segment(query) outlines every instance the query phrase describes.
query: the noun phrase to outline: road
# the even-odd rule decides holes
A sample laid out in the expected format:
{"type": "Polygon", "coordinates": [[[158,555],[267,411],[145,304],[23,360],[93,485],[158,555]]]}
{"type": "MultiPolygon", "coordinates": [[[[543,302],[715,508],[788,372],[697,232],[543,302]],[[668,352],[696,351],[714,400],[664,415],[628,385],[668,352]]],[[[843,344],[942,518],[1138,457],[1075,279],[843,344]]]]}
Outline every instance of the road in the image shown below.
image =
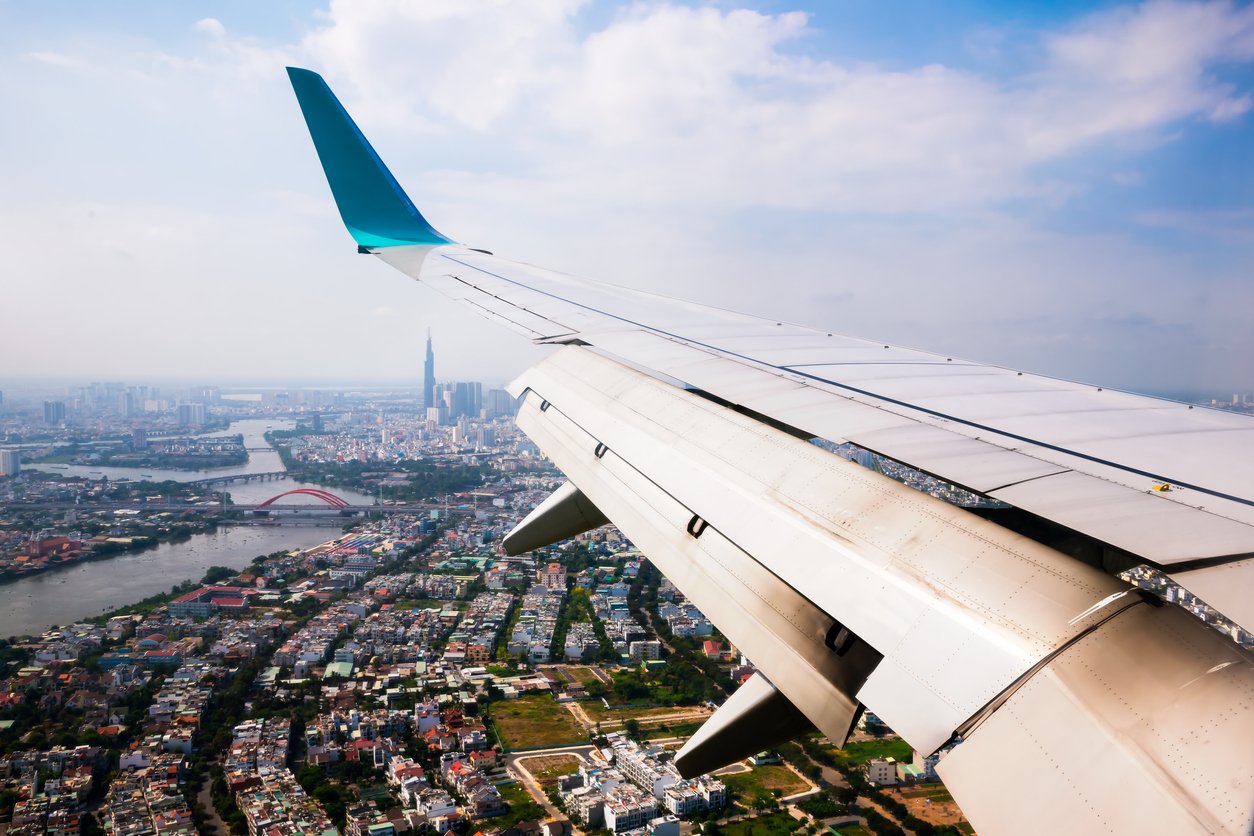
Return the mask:
{"type": "Polygon", "coordinates": [[[211,792],[211,781],[209,775],[205,773],[202,784],[196,800],[202,805],[207,812],[209,826],[214,829],[207,832],[222,834],[229,834],[230,830],[221,819],[213,803],[211,792]]]}
{"type": "MultiPolygon", "coordinates": [[[[551,818],[560,819],[568,819],[568,815],[553,805],[539,783],[524,765],[526,760],[564,754],[572,754],[578,756],[585,763],[594,747],[590,745],[579,745],[512,754],[506,756],[505,760],[507,768],[519,781],[536,802],[540,804],[551,818]]],[[[573,833],[577,836],[583,836],[583,832],[572,822],[573,833]]]]}

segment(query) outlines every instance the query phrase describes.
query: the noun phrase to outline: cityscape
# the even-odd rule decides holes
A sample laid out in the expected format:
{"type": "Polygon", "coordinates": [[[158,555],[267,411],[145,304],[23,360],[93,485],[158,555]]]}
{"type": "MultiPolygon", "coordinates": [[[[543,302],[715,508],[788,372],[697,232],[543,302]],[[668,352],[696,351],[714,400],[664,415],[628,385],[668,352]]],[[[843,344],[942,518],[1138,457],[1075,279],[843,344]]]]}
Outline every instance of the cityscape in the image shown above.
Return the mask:
{"type": "Polygon", "coordinates": [[[501,538],[564,479],[512,423],[516,403],[507,392],[475,381],[438,381],[434,345],[428,336],[420,387],[362,390],[185,388],[103,381],[6,400],[0,418],[0,592],[6,605],[0,690],[0,815],[11,834],[345,833],[660,834],[782,832],[844,828],[843,832],[972,832],[935,775],[936,757],[923,758],[868,713],[846,746],[815,734],[714,773],[685,781],[672,764],[676,750],[755,667],[613,525],[517,558],[504,555],[501,538]]]}
{"type": "MultiPolygon", "coordinates": [[[[0,746],[0,816],[11,834],[345,833],[622,834],[944,833],[974,832],[935,773],[945,750],[923,757],[868,712],[846,742],[811,734],[713,773],[685,781],[673,764],[676,751],[755,668],[613,525],[522,556],[506,556],[501,539],[564,478],[513,425],[515,401],[503,388],[438,379],[434,344],[428,334],[420,386],[353,390],[184,388],[102,381],[0,401],[0,621],[0,746]]],[[[988,505],[982,498],[846,444],[824,447],[953,504],[988,505]]],[[[1125,578],[1188,609],[1249,648],[1252,637],[1144,566],[1125,578]]],[[[1212,405],[1246,411],[1251,400],[1241,395],[1212,405]]]]}

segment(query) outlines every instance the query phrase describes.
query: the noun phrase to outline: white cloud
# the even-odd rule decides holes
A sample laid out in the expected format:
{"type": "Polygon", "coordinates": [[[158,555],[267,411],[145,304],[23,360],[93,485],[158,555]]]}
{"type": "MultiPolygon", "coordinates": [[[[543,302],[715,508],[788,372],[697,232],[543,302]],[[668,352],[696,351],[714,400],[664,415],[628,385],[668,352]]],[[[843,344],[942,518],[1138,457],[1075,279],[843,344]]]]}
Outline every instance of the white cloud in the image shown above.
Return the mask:
{"type": "Polygon", "coordinates": [[[1177,254],[1146,239],[1041,232],[1022,214],[1049,219],[1093,184],[1154,182],[1144,149],[1190,136],[1196,122],[1227,120],[1211,130],[1245,132],[1249,93],[1222,80],[1223,64],[1251,60],[1251,11],[1231,4],[1152,3],[1091,16],[1039,39],[1030,69],[1013,78],[948,66],[887,67],[808,55],[812,22],[802,15],[642,2],[590,27],[583,0],[540,2],[337,2],[297,44],[267,44],[237,27],[172,53],[147,41],[47,40],[0,61],[0,105],[21,116],[0,138],[1,217],[14,275],[29,275],[13,305],[22,311],[64,311],[56,345],[34,355],[46,316],[22,317],[0,332],[0,358],[23,357],[30,369],[80,374],[88,357],[97,371],[243,369],[247,375],[326,374],[417,378],[426,326],[435,324],[442,374],[509,377],[536,353],[354,251],[340,227],[281,67],[293,63],[320,69],[436,226],[473,245],[574,273],[898,342],[1119,385],[1157,379],[1253,381],[1249,217],[1145,215],[1145,224],[1194,243],[1177,254]],[[93,331],[102,319],[142,323],[143,340],[103,350],[93,331]],[[1111,165],[1096,174],[1062,177],[1058,165],[1096,148],[1111,165]],[[1144,333],[1171,334],[1171,355],[1145,353],[1144,333]],[[1128,315],[1097,322],[1096,309],[1128,315]]]}
{"type": "Polygon", "coordinates": [[[203,18],[195,23],[195,28],[199,31],[214,37],[223,37],[226,33],[225,26],[218,20],[214,18],[203,18]]]}
{"type": "Polygon", "coordinates": [[[363,119],[417,133],[468,133],[495,138],[531,159],[522,187],[564,199],[589,190],[611,203],[703,207],[775,207],[892,212],[978,206],[1012,197],[1054,195],[1058,185],[1038,179],[1035,168],[1104,141],[1156,139],[1181,119],[1235,120],[1248,110],[1250,101],[1209,74],[1216,63],[1254,58],[1254,10],[1225,3],[1152,3],[1085,18],[1064,32],[1044,36],[1042,64],[1020,78],[998,79],[941,65],[893,71],[872,65],[801,57],[790,47],[809,33],[806,15],[653,4],[632,6],[601,29],[580,37],[572,22],[583,3],[559,0],[542,4],[374,1],[332,3],[326,26],[311,34],[301,47],[354,102],[363,119]]]}
{"type": "Polygon", "coordinates": [[[30,58],[41,64],[57,67],[72,69],[87,69],[87,64],[78,58],[51,51],[34,51],[29,54],[30,58]]]}

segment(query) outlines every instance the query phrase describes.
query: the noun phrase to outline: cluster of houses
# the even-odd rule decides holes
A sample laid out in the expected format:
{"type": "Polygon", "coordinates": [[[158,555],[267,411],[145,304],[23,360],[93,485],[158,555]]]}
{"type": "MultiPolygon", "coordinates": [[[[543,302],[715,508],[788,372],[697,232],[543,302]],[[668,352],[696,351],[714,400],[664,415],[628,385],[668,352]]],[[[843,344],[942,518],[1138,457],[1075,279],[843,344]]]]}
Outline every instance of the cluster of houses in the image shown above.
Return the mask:
{"type": "Polygon", "coordinates": [[[352,639],[361,647],[363,654],[373,658],[377,664],[386,664],[425,661],[432,643],[445,637],[460,614],[455,609],[446,614],[439,609],[397,609],[384,604],[379,610],[370,614],[355,627],[352,639]]]}
{"type": "Polygon", "coordinates": [[[658,605],[658,616],[666,622],[673,635],[677,637],[704,637],[712,635],[714,628],[712,623],[692,604],[684,600],[660,601],[658,605]]]}
{"type": "MultiPolygon", "coordinates": [[[[347,633],[349,626],[363,618],[367,613],[367,605],[356,600],[340,602],[324,609],[308,621],[304,627],[287,639],[273,654],[273,665],[289,668],[294,679],[306,679],[317,671],[332,656],[332,649],[336,642],[347,633]]],[[[353,666],[349,663],[349,674],[353,666]]]]}
{"type": "Polygon", "coordinates": [[[423,599],[450,600],[455,599],[464,583],[455,576],[446,574],[412,573],[396,573],[376,576],[365,582],[364,589],[371,595],[381,600],[407,599],[423,599]]]}
{"type": "Polygon", "coordinates": [[[579,771],[562,779],[559,785],[563,801],[570,812],[590,827],[603,827],[616,833],[643,830],[664,836],[679,818],[703,811],[718,809],[727,804],[727,791],[723,783],[709,776],[688,780],[681,777],[672,762],[673,752],[657,745],[640,745],[617,732],[607,735],[607,746],[593,753],[593,762],[582,765],[579,771]]]}
{"type": "Polygon", "coordinates": [[[550,652],[559,614],[566,597],[566,589],[563,573],[560,587],[555,582],[553,588],[541,583],[531,587],[521,598],[518,615],[507,641],[506,650],[513,657],[525,657],[532,665],[550,662],[550,652]]]}
{"type": "Polygon", "coordinates": [[[346,711],[334,711],[320,715],[307,725],[305,733],[306,763],[312,766],[325,767],[338,762],[360,761],[379,767],[386,765],[401,749],[400,736],[415,723],[412,712],[390,709],[360,710],[353,708],[346,711]]]}
{"type": "MultiPolygon", "coordinates": [[[[499,752],[488,744],[485,727],[476,718],[464,716],[458,708],[441,708],[434,702],[417,705],[411,717],[415,732],[430,748],[440,752],[439,769],[443,787],[433,786],[423,767],[408,757],[390,756],[386,763],[387,778],[406,808],[411,808],[440,833],[458,824],[464,814],[478,818],[491,816],[504,812],[508,808],[487,773],[500,766],[499,752]],[[461,800],[460,808],[454,794],[461,800]]],[[[348,730],[351,717],[327,718],[328,723],[341,722],[340,734],[348,730]]],[[[389,715],[385,722],[400,723],[400,718],[389,715]]],[[[325,739],[327,730],[318,731],[319,739],[325,739]]],[[[368,718],[362,717],[358,724],[369,722],[368,718]]]]}
{"type": "MultiPolygon", "coordinates": [[[[180,787],[210,697],[245,663],[275,648],[271,667],[258,676],[257,685],[299,699],[300,681],[321,676],[322,713],[305,728],[305,765],[329,768],[338,761],[363,760],[385,770],[403,803],[401,820],[367,800],[350,808],[346,832],[386,836],[430,824],[444,831],[464,817],[489,817],[507,809],[492,780],[500,780],[501,759],[477,713],[476,696],[490,686],[493,694],[510,698],[531,690],[556,690],[555,681],[538,674],[501,676],[486,669],[503,640],[510,655],[546,663],[566,591],[566,571],[559,563],[536,568],[527,560],[508,561],[504,579],[528,591],[522,595],[490,589],[464,605],[454,600],[491,567],[460,563],[471,575],[419,572],[373,576],[381,560],[409,550],[421,525],[383,519],[368,533],[340,538],[327,548],[271,556],[225,584],[201,586],[148,616],[120,616],[103,625],[79,624],[53,630],[28,643],[34,660],[0,683],[0,702],[81,707],[84,720],[106,738],[123,732],[122,699],[164,675],[135,743],[120,751],[119,771],[101,816],[109,833],[133,835],[195,833],[190,806],[180,787]],[[403,756],[401,740],[411,731],[441,755],[438,777],[403,756]],[[296,633],[276,605],[309,599],[328,603],[296,633]],[[428,701],[408,709],[421,692],[440,692],[428,701]],[[415,599],[449,603],[428,607],[400,604],[415,599]]],[[[227,784],[253,833],[334,833],[325,813],[304,793],[290,770],[291,729],[286,720],[256,719],[236,725],[223,764],[227,784]]],[[[58,770],[39,770],[22,797],[11,833],[75,831],[61,820],[91,788],[93,770],[72,765],[58,770]]],[[[615,567],[598,567],[576,580],[593,594],[594,608],[621,654],[648,639],[626,609],[628,583],[616,579],[615,567]]],[[[667,803],[629,780],[602,786],[602,816],[619,832],[655,820],[667,803]]],[[[482,515],[459,521],[432,551],[431,560],[456,558],[463,545],[482,542],[494,520],[482,515]]],[[[599,647],[592,623],[570,625],[565,653],[572,658],[599,647]]],[[[13,787],[26,786],[26,773],[11,766],[13,787]]]]}
{"type": "MultiPolygon", "coordinates": [[[[626,580],[598,585],[593,592],[591,599],[596,615],[601,621],[609,639],[620,656],[637,662],[660,657],[661,643],[648,644],[651,634],[631,615],[628,604],[629,584],[626,580]]],[[[638,573],[638,561],[628,561],[626,567],[635,566],[638,573]]]]}
{"type": "Polygon", "coordinates": [[[234,727],[232,744],[223,764],[226,783],[252,834],[324,834],[328,836],[339,833],[324,812],[305,792],[286,765],[291,734],[290,721],[285,718],[271,718],[263,720],[244,722],[234,727]]]}
{"type": "Polygon", "coordinates": [[[474,598],[455,629],[449,636],[443,654],[443,659],[450,664],[485,664],[494,658],[497,642],[509,618],[514,599],[510,592],[482,592],[474,598]]]}
{"type": "Polygon", "coordinates": [[[119,755],[119,770],[108,790],[108,811],[105,821],[106,832],[134,836],[146,834],[191,834],[196,832],[190,805],[181,788],[186,769],[186,757],[193,751],[193,737],[200,728],[202,715],[215,689],[230,680],[230,671],[203,658],[194,658],[186,661],[165,679],[149,707],[141,738],[119,755]]]}
{"type": "Polygon", "coordinates": [[[74,748],[56,747],[50,751],[26,750],[12,752],[0,758],[0,773],[6,790],[16,791],[18,797],[7,833],[20,834],[77,834],[79,830],[79,805],[86,800],[92,789],[97,775],[103,772],[106,765],[105,750],[91,746],[79,746],[74,748]]]}
{"type": "Polygon", "coordinates": [[[120,836],[179,835],[197,833],[190,807],[180,785],[185,776],[185,758],[180,754],[146,752],[143,758],[144,766],[130,766],[120,772],[110,784],[106,800],[106,812],[103,825],[106,832],[120,836]]]}

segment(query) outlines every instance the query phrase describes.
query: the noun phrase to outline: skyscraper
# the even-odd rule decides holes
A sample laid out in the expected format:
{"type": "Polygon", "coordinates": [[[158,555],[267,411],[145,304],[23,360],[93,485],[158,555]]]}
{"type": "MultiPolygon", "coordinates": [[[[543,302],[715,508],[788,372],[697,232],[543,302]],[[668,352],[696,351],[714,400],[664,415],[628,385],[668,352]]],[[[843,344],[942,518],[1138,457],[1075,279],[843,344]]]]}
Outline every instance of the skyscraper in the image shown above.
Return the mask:
{"type": "Polygon", "coordinates": [[[435,387],[434,356],[430,330],[428,329],[424,370],[423,407],[428,408],[436,405],[434,397],[435,387]]]}
{"type": "Polygon", "coordinates": [[[204,403],[180,403],[177,408],[179,424],[183,427],[203,427],[206,422],[206,409],[204,403]]]}
{"type": "Polygon", "coordinates": [[[58,401],[44,401],[44,419],[45,423],[53,425],[60,423],[65,420],[66,414],[66,407],[64,402],[58,401]]]}

